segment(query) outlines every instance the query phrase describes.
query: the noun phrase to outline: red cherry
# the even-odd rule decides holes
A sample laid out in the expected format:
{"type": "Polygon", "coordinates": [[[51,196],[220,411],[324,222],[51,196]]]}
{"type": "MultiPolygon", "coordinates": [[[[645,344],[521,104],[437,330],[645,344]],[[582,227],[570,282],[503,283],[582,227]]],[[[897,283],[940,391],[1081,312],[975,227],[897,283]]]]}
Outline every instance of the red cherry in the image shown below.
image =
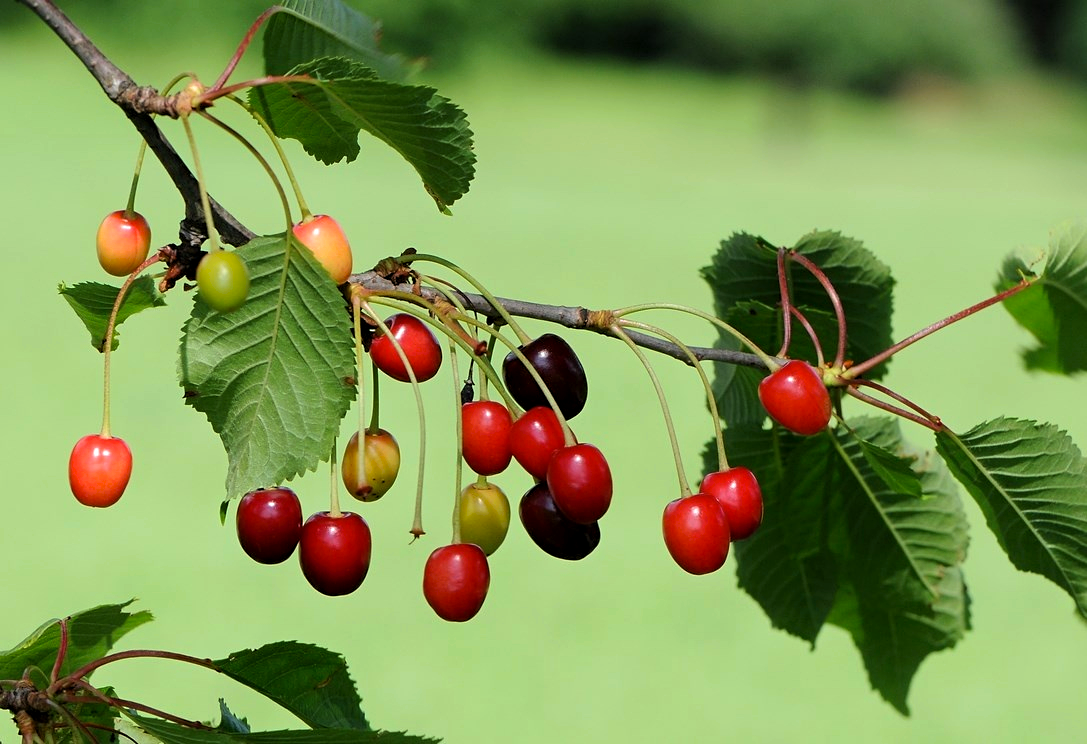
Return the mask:
{"type": "Polygon", "coordinates": [[[370,565],[372,544],[370,529],[363,517],[351,512],[342,512],[338,517],[326,512],[318,512],[309,517],[301,528],[299,547],[300,566],[305,577],[316,590],[326,595],[337,596],[349,594],[360,586],[367,574],[370,565]]]}
{"type": "Polygon", "coordinates": [[[723,510],[715,497],[700,493],[688,497],[677,499],[669,503],[664,510],[662,522],[664,541],[669,552],[678,565],[690,574],[701,575],[715,571],[723,565],[728,554],[730,541],[729,526],[723,510]]]}
{"type": "Polygon", "coordinates": [[[825,429],[831,417],[831,404],[829,394],[818,371],[808,363],[798,360],[791,360],[761,381],[758,390],[760,401],[773,419],[788,430],[801,435],[813,435],[825,429]]]}
{"type": "Polygon", "coordinates": [[[430,555],[425,565],[423,580],[423,592],[425,599],[438,616],[450,622],[465,622],[477,614],[485,600],[489,586],[490,577],[487,559],[482,549],[475,544],[460,543],[440,547],[430,555]]]}
{"type": "Polygon", "coordinates": [[[546,481],[553,498],[560,511],[571,521],[581,524],[587,524],[598,521],[606,512],[610,504],[612,493],[612,477],[606,460],[598,448],[590,444],[576,444],[556,451],[547,468],[546,481]]]}
{"type": "Polygon", "coordinates": [[[236,515],[236,526],[239,542],[246,554],[261,564],[278,564],[290,557],[297,546],[302,525],[302,512],[300,502],[293,490],[285,487],[268,489],[259,489],[248,493],[241,498],[236,515]]]}
{"type": "Polygon", "coordinates": [[[599,543],[601,533],[597,522],[584,525],[570,521],[559,511],[545,483],[538,483],[523,496],[519,505],[519,516],[526,532],[537,546],[550,555],[565,560],[581,560],[593,552],[599,543]]]}
{"type": "Polygon", "coordinates": [[[102,268],[114,276],[126,276],[136,269],[146,259],[149,252],[151,236],[150,228],[145,218],[137,212],[120,210],[108,214],[99,226],[96,237],[97,256],[102,268]]]}
{"type": "MultiPolygon", "coordinates": [[[[440,367],[442,359],[441,349],[435,336],[425,323],[412,315],[404,314],[395,314],[385,321],[393,338],[399,343],[415,374],[417,381],[422,382],[433,378],[440,367]]],[[[370,350],[371,357],[375,365],[389,376],[403,382],[410,382],[408,371],[388,336],[379,335],[373,340],[370,350]]]]}
{"type": "Polygon", "coordinates": [[[527,411],[512,424],[509,434],[509,447],[512,455],[525,470],[534,477],[541,480],[546,477],[549,462],[553,454],[566,445],[562,427],[552,409],[548,407],[536,407],[527,411]]]}
{"type": "Polygon", "coordinates": [[[109,507],[120,499],[130,479],[133,461],[131,451],[123,439],[92,434],[78,440],[70,455],[68,470],[71,489],[77,500],[84,505],[95,507],[109,507]]]}
{"type": "Polygon", "coordinates": [[[509,436],[513,421],[509,410],[499,402],[486,400],[464,403],[461,408],[462,426],[462,449],[464,460],[475,473],[488,476],[497,474],[507,469],[512,457],[510,447],[509,436]]]}
{"type": "Polygon", "coordinates": [[[701,483],[700,492],[711,495],[716,498],[724,511],[733,541],[742,540],[753,534],[760,525],[763,517],[763,502],[760,485],[751,470],[744,467],[733,467],[728,470],[707,474],[701,483]]]}
{"type": "Polygon", "coordinates": [[[337,285],[344,283],[350,276],[353,262],[349,243],[339,223],[328,215],[317,215],[306,221],[295,224],[292,228],[293,235],[313,253],[337,285]]]}

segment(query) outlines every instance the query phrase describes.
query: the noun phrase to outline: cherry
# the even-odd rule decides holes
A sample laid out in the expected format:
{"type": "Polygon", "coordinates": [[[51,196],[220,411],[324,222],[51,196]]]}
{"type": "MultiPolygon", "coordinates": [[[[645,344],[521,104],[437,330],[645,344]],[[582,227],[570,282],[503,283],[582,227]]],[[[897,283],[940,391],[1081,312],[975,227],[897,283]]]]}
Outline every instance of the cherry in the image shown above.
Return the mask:
{"type": "Polygon", "coordinates": [[[302,512],[300,502],[294,491],[285,487],[259,489],[245,494],[240,500],[236,515],[236,526],[239,542],[246,554],[261,564],[278,564],[290,557],[298,544],[302,525],[302,512]]]}
{"type": "Polygon", "coordinates": [[[308,518],[301,528],[299,544],[299,555],[302,572],[311,585],[322,594],[336,596],[349,594],[360,586],[367,574],[370,565],[372,544],[370,529],[363,517],[351,512],[343,512],[337,517],[328,512],[317,512],[308,518]]]}
{"type": "MultiPolygon", "coordinates": [[[[547,333],[518,348],[522,354],[536,370],[554,397],[563,416],[568,419],[577,415],[584,407],[587,396],[587,378],[579,359],[566,341],[558,335],[547,333]]],[[[550,405],[541,389],[520,359],[511,351],[503,361],[503,377],[509,392],[523,409],[550,405]]]]}
{"type": "Polygon", "coordinates": [[[356,498],[365,502],[376,501],[391,489],[398,474],[401,459],[399,446],[395,438],[387,430],[379,429],[375,432],[365,431],[365,446],[363,454],[363,463],[366,479],[365,485],[360,482],[358,470],[358,431],[352,435],[344,451],[341,463],[341,471],[344,484],[350,493],[356,498]]]}
{"type": "Polygon", "coordinates": [[[556,505],[545,483],[538,483],[526,492],[519,503],[519,516],[526,532],[536,545],[551,556],[565,560],[581,560],[594,551],[600,540],[600,531],[598,523],[578,524],[565,517],[556,505]]]}
{"type": "Polygon", "coordinates": [[[463,404],[461,409],[462,425],[462,449],[464,460],[473,471],[481,475],[494,475],[506,470],[513,456],[510,449],[509,435],[513,422],[509,410],[497,401],[481,400],[463,404]]]}
{"type": "Polygon", "coordinates": [[[700,575],[715,571],[723,565],[728,554],[730,538],[729,527],[724,511],[715,497],[708,494],[700,493],[672,501],[666,507],[663,514],[662,525],[665,544],[672,557],[679,566],[691,574],[700,575]]]}
{"type": "MultiPolygon", "coordinates": [[[[397,314],[388,318],[385,322],[391,334],[401,346],[415,374],[417,381],[422,382],[433,378],[440,367],[442,359],[441,349],[435,336],[425,323],[412,315],[404,314],[397,314]]],[[[370,348],[370,355],[375,365],[389,376],[404,383],[410,381],[407,370],[393,344],[386,335],[381,335],[374,339],[370,348]]]]}
{"type": "Polygon", "coordinates": [[[349,243],[339,223],[328,215],[318,215],[292,226],[292,231],[297,240],[309,249],[326,270],[337,285],[345,283],[351,274],[353,261],[349,243]]]}
{"type": "Polygon", "coordinates": [[[562,427],[552,408],[544,406],[529,409],[512,424],[508,438],[510,451],[519,464],[530,474],[537,479],[545,478],[552,455],[566,444],[562,427]]]}
{"type": "Polygon", "coordinates": [[[763,517],[763,502],[760,485],[751,470],[744,467],[734,467],[727,470],[707,474],[701,483],[700,491],[716,498],[724,511],[733,541],[742,540],[753,534],[760,525],[763,517]]]}
{"type": "Polygon", "coordinates": [[[481,548],[486,556],[491,556],[500,546],[506,537],[510,521],[510,505],[505,493],[498,487],[490,483],[469,485],[462,490],[460,504],[460,533],[462,542],[475,544],[481,548]]]}
{"type": "Polygon", "coordinates": [[[483,604],[489,587],[490,575],[486,555],[478,545],[467,543],[459,543],[441,547],[432,552],[425,565],[423,580],[423,592],[425,599],[438,616],[450,622],[464,622],[475,616],[483,604]]]}
{"type": "Polygon", "coordinates": [[[133,461],[130,449],[122,438],[91,434],[79,439],[71,452],[68,467],[70,487],[77,500],[84,505],[95,507],[109,507],[120,499],[130,479],[133,461]]]}
{"type": "Polygon", "coordinates": [[[610,505],[612,493],[612,476],[607,462],[600,450],[591,444],[578,444],[562,448],[554,453],[547,468],[546,481],[557,507],[569,519],[580,524],[587,524],[598,521],[606,512],[610,505]]]}
{"type": "Polygon", "coordinates": [[[104,218],[97,231],[96,244],[98,260],[105,271],[114,276],[128,276],[148,257],[152,232],[147,221],[139,212],[120,210],[109,214],[104,218]]]}
{"type": "Polygon", "coordinates": [[[216,311],[224,313],[232,311],[244,304],[248,294],[250,284],[249,273],[244,261],[235,251],[213,250],[201,259],[196,272],[197,283],[200,296],[206,304],[216,311]]]}
{"type": "Polygon", "coordinates": [[[776,422],[792,432],[803,435],[813,435],[825,429],[831,417],[831,404],[829,394],[818,371],[805,361],[791,360],[760,382],[758,392],[760,400],[767,411],[776,422]]]}

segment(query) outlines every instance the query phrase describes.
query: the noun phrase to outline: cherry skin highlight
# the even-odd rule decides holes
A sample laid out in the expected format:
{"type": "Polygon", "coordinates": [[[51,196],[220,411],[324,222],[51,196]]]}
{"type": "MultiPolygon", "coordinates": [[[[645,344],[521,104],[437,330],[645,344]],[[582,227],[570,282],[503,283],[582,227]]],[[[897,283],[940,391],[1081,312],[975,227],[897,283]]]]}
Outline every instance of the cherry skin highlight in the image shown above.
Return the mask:
{"type": "Polygon", "coordinates": [[[305,577],[316,590],[328,596],[339,596],[349,594],[357,589],[366,577],[371,561],[372,542],[370,530],[365,520],[357,514],[343,511],[340,516],[333,516],[329,511],[315,513],[306,520],[301,529],[299,544],[300,566],[305,577]]]}
{"type": "Polygon", "coordinates": [[[733,467],[728,470],[707,474],[701,483],[700,491],[715,497],[722,507],[729,525],[732,541],[742,540],[754,533],[761,524],[763,517],[763,502],[761,489],[753,473],[746,467],[733,467]]]}
{"type": "Polygon", "coordinates": [[[260,489],[245,494],[239,502],[236,517],[236,528],[240,545],[249,557],[262,564],[278,564],[288,559],[297,547],[302,526],[302,512],[299,500],[293,490],[285,487],[260,489]]]}
{"type": "Polygon", "coordinates": [[[96,247],[98,260],[103,269],[113,276],[127,276],[140,266],[148,256],[151,238],[151,232],[148,222],[142,215],[135,211],[127,213],[123,210],[109,213],[99,226],[96,237],[96,247]]]}
{"type": "Polygon", "coordinates": [[[831,417],[831,403],[829,394],[818,371],[808,363],[798,360],[791,360],[761,381],[758,390],[760,400],[771,417],[784,428],[801,435],[813,435],[825,429],[831,417]]]}
{"type": "Polygon", "coordinates": [[[79,438],[70,455],[68,469],[70,487],[77,500],[84,505],[94,507],[108,507],[117,502],[122,496],[131,476],[133,461],[131,450],[123,439],[92,434],[79,438]]]}
{"type": "Polygon", "coordinates": [[[440,547],[431,553],[424,568],[423,591],[425,599],[437,615],[444,620],[452,622],[465,622],[475,616],[480,610],[488,592],[490,577],[487,559],[483,551],[479,546],[467,542],[440,547]]]}
{"type": "Polygon", "coordinates": [[[338,285],[347,281],[351,274],[353,261],[350,246],[345,234],[336,220],[327,215],[318,215],[309,220],[297,223],[292,228],[292,232],[299,242],[309,249],[329,274],[333,281],[338,285]]]}
{"type": "Polygon", "coordinates": [[[716,571],[723,565],[729,552],[730,536],[728,523],[723,510],[715,497],[701,493],[671,501],[665,508],[662,520],[663,537],[668,551],[678,565],[690,574],[701,575],[716,571]]]}
{"type": "MultiPolygon", "coordinates": [[[[440,368],[442,359],[441,349],[434,334],[425,323],[412,315],[404,314],[395,314],[385,321],[391,335],[400,345],[415,374],[417,382],[422,382],[433,378],[440,368]]],[[[378,335],[371,344],[370,355],[375,365],[383,372],[393,378],[402,382],[410,382],[408,371],[391,340],[385,335],[378,335]]]]}

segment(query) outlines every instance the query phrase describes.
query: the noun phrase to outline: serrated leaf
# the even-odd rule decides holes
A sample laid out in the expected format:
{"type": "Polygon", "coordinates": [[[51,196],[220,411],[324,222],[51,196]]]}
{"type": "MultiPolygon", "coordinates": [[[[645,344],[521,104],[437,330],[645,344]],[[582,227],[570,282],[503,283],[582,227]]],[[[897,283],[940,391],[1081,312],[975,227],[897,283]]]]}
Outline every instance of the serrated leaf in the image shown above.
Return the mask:
{"type": "Polygon", "coordinates": [[[442,211],[448,213],[448,206],[465,194],[474,175],[474,156],[471,132],[464,111],[429,87],[404,85],[379,79],[373,70],[355,61],[334,57],[314,60],[291,68],[290,76],[309,76],[312,81],[290,81],[259,86],[250,91],[249,104],[269,125],[278,137],[298,139],[307,152],[326,164],[355,159],[359,153],[358,134],[366,131],[392,147],[419,173],[425,188],[442,211]]]}
{"type": "MultiPolygon", "coordinates": [[[[78,669],[87,663],[108,653],[116,641],[135,628],[152,619],[151,613],[144,611],[132,613],[124,610],[132,601],[121,604],[104,605],[73,614],[68,621],[69,640],[67,653],[61,669],[62,675],[78,669]]],[[[27,668],[36,667],[47,677],[53,665],[60,645],[61,636],[59,620],[52,620],[39,627],[36,631],[13,648],[0,654],[0,679],[19,679],[27,668]]]]}
{"type": "MultiPolygon", "coordinates": [[[[1038,342],[1038,346],[1023,352],[1026,368],[1062,374],[1070,374],[1087,370],[1087,344],[1083,344],[1083,330],[1087,325],[1087,224],[1067,226],[1055,232],[1051,239],[1049,253],[1044,269],[1033,286],[1006,299],[1002,304],[1015,320],[1032,334],[1038,342]]],[[[996,284],[997,292],[1012,287],[1024,277],[1034,277],[1033,270],[1018,258],[1010,256],[1004,263],[996,284]]]]}
{"type": "Polygon", "coordinates": [[[219,671],[278,703],[312,728],[329,728],[369,730],[369,725],[361,710],[361,700],[348,672],[346,662],[342,656],[317,646],[290,641],[270,644],[257,649],[237,652],[224,659],[214,662],[219,671]]]}
{"type": "Polygon", "coordinates": [[[226,703],[224,699],[219,698],[220,718],[220,723],[217,730],[229,733],[251,733],[251,728],[246,719],[235,715],[226,703]]]}
{"type": "MultiPolygon", "coordinates": [[[[829,441],[822,437],[804,439],[777,429],[769,430],[747,427],[726,430],[727,448],[731,465],[750,468],[759,482],[764,502],[763,524],[751,537],[734,544],[739,585],[759,603],[773,625],[813,644],[832,606],[838,585],[837,563],[827,544],[828,518],[827,500],[837,498],[836,494],[821,477],[826,471],[829,441]]],[[[716,454],[711,442],[705,457],[707,473],[717,469],[716,454]]]]}
{"type": "MultiPolygon", "coordinates": [[[[109,318],[120,288],[96,282],[85,282],[70,286],[60,283],[58,290],[90,332],[92,346],[100,352],[104,351],[109,318]]],[[[118,311],[111,348],[115,351],[119,344],[119,327],[128,318],[144,310],[165,305],[165,300],[150,276],[141,276],[132,283],[118,311]]]]}
{"type": "Polygon", "coordinates": [[[1080,614],[1087,618],[1087,462],[1067,433],[1050,424],[1006,418],[1000,418],[977,426],[960,436],[945,430],[936,434],[937,449],[956,477],[977,501],[1000,545],[1017,569],[1042,575],[1054,582],[1072,597],[1080,614]]]}
{"type": "MultiPolygon", "coordinates": [[[[891,346],[892,279],[888,268],[857,241],[829,231],[816,231],[801,238],[794,248],[821,268],[838,291],[847,318],[848,338],[846,358],[859,362],[891,346]]],[[[779,283],[777,277],[776,248],[760,237],[742,233],[725,240],[709,265],[701,273],[713,291],[716,313],[771,354],[777,353],[782,341],[779,283]]],[[[794,304],[809,318],[818,335],[826,357],[832,360],[837,346],[837,323],[824,289],[809,272],[792,261],[786,264],[794,304]]],[[[729,426],[747,426],[765,420],[757,396],[757,382],[764,375],[755,370],[720,370],[714,384],[723,418],[729,426]]],[[[794,323],[789,356],[815,361],[812,345],[801,325],[794,323]]],[[[723,331],[716,345],[720,348],[740,349],[739,343],[723,331]]],[[[886,362],[865,374],[868,379],[878,379],[886,372],[886,362]]]]}
{"type": "Polygon", "coordinates": [[[401,56],[384,53],[378,48],[381,34],[381,24],[338,0],[284,0],[278,4],[285,9],[271,16],[265,27],[263,46],[266,75],[282,75],[299,65],[321,57],[344,57],[358,61],[377,71],[384,79],[403,80],[409,72],[401,56]]]}
{"type": "Polygon", "coordinates": [[[180,349],[179,376],[188,404],[205,414],[224,444],[229,460],[226,484],[227,498],[255,489],[279,484],[311,469],[328,456],[341,421],[355,395],[353,347],[343,297],[314,256],[292,239],[289,250],[284,234],[256,239],[238,250],[250,273],[250,294],[244,306],[226,315],[212,310],[197,295],[191,316],[185,325],[180,349]]]}
{"type": "Polygon", "coordinates": [[[129,719],[140,729],[150,734],[164,744],[369,744],[376,742],[383,744],[431,744],[440,740],[390,731],[363,731],[346,729],[292,730],[247,733],[228,733],[210,729],[192,729],[158,719],[127,712],[129,719]]]}
{"type": "Polygon", "coordinates": [[[838,445],[842,494],[839,532],[832,540],[841,556],[843,583],[828,621],[849,631],[860,651],[873,687],[900,712],[908,715],[907,694],[915,673],[927,655],[954,645],[969,627],[968,604],[961,568],[967,545],[966,520],[956,491],[932,456],[909,454],[895,420],[866,418],[850,421],[850,429],[834,432],[838,445]]]}

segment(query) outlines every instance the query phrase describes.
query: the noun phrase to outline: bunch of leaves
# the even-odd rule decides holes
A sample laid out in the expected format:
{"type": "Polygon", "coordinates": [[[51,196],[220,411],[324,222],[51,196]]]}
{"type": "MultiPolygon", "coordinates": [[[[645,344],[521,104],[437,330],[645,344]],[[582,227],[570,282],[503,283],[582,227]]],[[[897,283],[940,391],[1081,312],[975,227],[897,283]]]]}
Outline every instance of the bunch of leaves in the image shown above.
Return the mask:
{"type": "MultiPolygon", "coordinates": [[[[804,439],[768,423],[757,398],[758,371],[721,367],[714,382],[732,460],[752,468],[761,483],[765,504],[764,524],[754,536],[736,545],[739,585],[759,603],[773,624],[813,645],[826,622],[850,632],[875,689],[900,712],[908,714],[907,695],[918,666],[931,653],[954,646],[970,628],[970,600],[963,572],[968,528],[956,482],[976,500],[1012,565],[1048,578],[1071,596],[1079,613],[1087,618],[1087,461],[1068,435],[1054,424],[1003,418],[983,422],[962,434],[938,426],[934,451],[917,451],[903,439],[898,420],[886,415],[850,418],[820,435],[804,439]]],[[[1023,354],[1029,369],[1068,374],[1084,370],[1083,347],[1076,330],[1087,326],[1087,231],[1082,226],[1065,228],[1054,235],[1043,270],[1037,273],[1016,257],[1006,260],[995,287],[998,292],[1029,278],[1033,284],[1006,301],[1008,312],[1034,334],[1040,346],[1023,354]]],[[[823,268],[841,296],[848,320],[847,359],[865,360],[891,345],[892,281],[890,270],[857,241],[829,231],[803,236],[793,247],[823,268]]],[[[780,347],[782,322],[776,278],[776,249],[763,238],[741,233],[724,242],[703,274],[714,292],[717,313],[766,349],[780,347]]],[[[812,323],[824,347],[835,342],[837,329],[823,290],[794,266],[788,278],[793,302],[812,323]]],[[[801,335],[791,347],[792,356],[814,360],[812,344],[801,335]]],[[[704,453],[707,471],[717,468],[712,441],[704,453]]],[[[867,379],[886,377],[885,363],[870,370],[867,379]]],[[[721,346],[732,347],[731,338],[722,337],[721,346]]]]}
{"type": "MultiPolygon", "coordinates": [[[[224,700],[219,699],[219,723],[186,725],[141,711],[140,704],[124,700],[114,689],[95,684],[102,693],[101,702],[71,704],[58,695],[55,702],[65,710],[39,722],[39,730],[48,730],[56,743],[87,741],[86,736],[94,736],[99,741],[113,741],[110,731],[137,729],[146,740],[172,744],[242,744],[248,742],[326,742],[338,744],[361,744],[378,741],[394,744],[432,742],[436,739],[372,729],[361,708],[361,699],[342,656],[317,646],[288,641],[269,644],[256,649],[239,651],[217,660],[200,659],[200,665],[235,681],[265,697],[297,717],[305,728],[255,733],[246,719],[234,713],[224,700]],[[76,720],[85,727],[81,732],[76,720]]],[[[0,686],[9,692],[17,679],[34,683],[37,690],[45,690],[48,672],[61,654],[58,674],[62,683],[68,675],[77,675],[86,682],[93,673],[81,674],[82,667],[108,656],[115,642],[153,617],[147,611],[128,612],[128,603],[99,606],[65,618],[66,638],[59,620],[50,620],[10,650],[0,654],[0,686]]],[[[109,663],[160,652],[130,651],[109,663]]]]}

